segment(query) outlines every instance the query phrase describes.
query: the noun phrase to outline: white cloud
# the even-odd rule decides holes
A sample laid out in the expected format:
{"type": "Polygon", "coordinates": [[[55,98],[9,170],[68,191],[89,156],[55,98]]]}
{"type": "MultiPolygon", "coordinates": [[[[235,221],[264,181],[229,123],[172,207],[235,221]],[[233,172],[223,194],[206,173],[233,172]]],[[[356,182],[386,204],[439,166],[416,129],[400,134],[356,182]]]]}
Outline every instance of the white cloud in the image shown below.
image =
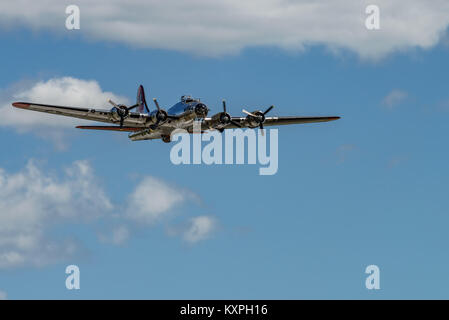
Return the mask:
{"type": "Polygon", "coordinates": [[[382,104],[388,108],[392,108],[398,105],[404,101],[408,97],[408,93],[404,91],[398,89],[393,89],[387,96],[386,95],[382,101],[382,104]]]}
{"type": "MultiPolygon", "coordinates": [[[[116,226],[107,232],[98,233],[99,242],[121,245],[127,242],[132,235],[136,225],[147,227],[161,221],[170,215],[177,206],[184,205],[189,201],[198,201],[198,196],[188,190],[173,186],[162,180],[149,176],[144,177],[128,197],[128,202],[124,204],[112,204],[106,193],[99,185],[98,180],[88,162],[79,160],[73,163],[59,176],[41,169],[34,161],[29,161],[25,168],[15,173],[9,173],[0,167],[0,269],[27,266],[42,266],[75,258],[84,253],[83,245],[73,238],[53,235],[53,231],[65,226],[77,224],[90,224],[98,222],[100,218],[103,223],[112,223],[116,226]]],[[[190,219],[179,234],[190,244],[207,238],[216,225],[215,219],[205,216],[190,219]]]]}
{"type": "Polygon", "coordinates": [[[31,160],[24,170],[11,174],[0,168],[0,268],[4,268],[28,265],[40,266],[66,259],[80,253],[81,247],[75,240],[69,238],[60,240],[49,238],[46,233],[54,226],[70,222],[87,222],[92,221],[114,208],[104,192],[99,186],[93,173],[88,163],[84,161],[76,161],[66,171],[64,178],[60,179],[38,168],[31,160]]]}
{"type": "Polygon", "coordinates": [[[445,31],[449,23],[449,2],[445,0],[424,1],[420,0],[400,1],[378,0],[374,3],[380,7],[380,30],[370,31],[365,28],[365,8],[373,1],[324,0],[320,1],[302,0],[295,1],[285,0],[251,0],[243,2],[239,0],[193,0],[189,1],[179,0],[168,1],[146,0],[120,1],[122,0],[77,1],[81,14],[81,30],[67,31],[65,27],[65,8],[68,3],[55,0],[32,1],[18,0],[13,2],[0,2],[0,24],[7,28],[25,26],[35,30],[43,29],[59,33],[78,32],[95,39],[119,42],[140,47],[171,49],[191,52],[202,55],[218,55],[235,53],[244,48],[262,46],[274,46],[290,50],[300,50],[311,45],[324,45],[331,49],[349,49],[364,58],[378,58],[395,51],[418,47],[426,49],[437,44],[445,31]]]}
{"type": "Polygon", "coordinates": [[[183,238],[186,242],[193,243],[207,239],[216,228],[216,223],[215,219],[209,216],[198,216],[190,219],[188,226],[183,233],[183,238]]]}
{"type": "Polygon", "coordinates": [[[41,137],[49,140],[53,142],[57,149],[62,150],[66,149],[66,142],[67,128],[76,132],[75,126],[85,124],[92,124],[91,121],[14,108],[11,104],[13,102],[29,102],[67,106],[104,108],[108,110],[112,107],[106,102],[110,99],[117,102],[130,103],[127,98],[108,92],[103,91],[97,82],[93,80],[84,80],[71,77],[63,77],[61,78],[55,78],[45,81],[40,81],[23,85],[18,85],[6,90],[1,94],[0,111],[2,115],[0,118],[0,126],[12,129],[19,133],[32,132],[41,137]]]}
{"type": "Polygon", "coordinates": [[[169,184],[159,179],[147,175],[139,184],[131,194],[128,199],[128,206],[126,214],[127,218],[139,223],[151,224],[162,219],[166,214],[170,213],[172,209],[190,199],[195,199],[196,195],[187,190],[180,189],[169,184]]]}
{"type": "Polygon", "coordinates": [[[7,293],[3,291],[0,290],[0,300],[6,300],[7,298],[7,293]]]}
{"type": "Polygon", "coordinates": [[[121,245],[125,244],[128,240],[130,236],[130,232],[129,228],[124,225],[121,225],[114,228],[108,233],[99,233],[98,237],[101,242],[106,243],[117,245],[121,245]]]}
{"type": "Polygon", "coordinates": [[[175,225],[167,226],[166,231],[169,236],[180,236],[186,242],[190,244],[194,244],[200,241],[208,239],[214,231],[216,231],[218,223],[215,217],[203,215],[194,217],[182,223],[175,225]]]}
{"type": "Polygon", "coordinates": [[[107,101],[111,99],[117,102],[129,102],[126,98],[114,94],[110,92],[104,92],[96,81],[92,80],[83,80],[70,77],[63,77],[61,78],[55,78],[45,81],[39,81],[27,86],[23,88],[17,88],[7,96],[2,98],[3,103],[0,107],[0,113],[3,115],[0,118],[0,126],[11,127],[20,132],[32,131],[37,132],[43,130],[60,129],[70,127],[72,128],[77,125],[84,122],[83,120],[67,117],[19,109],[12,107],[11,103],[17,101],[80,107],[112,108],[107,101]]]}

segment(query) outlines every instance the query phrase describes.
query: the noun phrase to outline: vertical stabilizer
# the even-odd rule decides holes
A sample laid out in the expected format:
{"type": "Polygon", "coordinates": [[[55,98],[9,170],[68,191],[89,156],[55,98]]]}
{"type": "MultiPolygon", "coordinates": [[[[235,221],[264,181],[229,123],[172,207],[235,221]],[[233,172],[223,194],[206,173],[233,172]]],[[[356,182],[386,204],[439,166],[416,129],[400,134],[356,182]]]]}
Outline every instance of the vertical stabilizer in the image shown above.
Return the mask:
{"type": "Polygon", "coordinates": [[[145,112],[149,113],[149,110],[146,101],[144,89],[142,85],[140,85],[137,92],[136,104],[139,106],[137,106],[137,110],[139,113],[143,113],[145,112]]]}

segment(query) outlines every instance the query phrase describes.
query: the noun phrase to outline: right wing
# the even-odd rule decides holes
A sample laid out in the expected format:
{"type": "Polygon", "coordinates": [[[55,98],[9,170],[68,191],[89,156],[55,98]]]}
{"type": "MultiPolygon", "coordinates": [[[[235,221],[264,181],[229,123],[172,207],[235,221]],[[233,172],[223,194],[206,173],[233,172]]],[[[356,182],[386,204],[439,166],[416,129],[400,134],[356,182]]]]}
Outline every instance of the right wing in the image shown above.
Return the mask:
{"type": "MultiPolygon", "coordinates": [[[[313,123],[333,121],[341,118],[337,116],[312,117],[288,116],[281,116],[279,117],[266,117],[265,121],[263,124],[264,127],[270,126],[285,125],[298,124],[313,123]]],[[[243,127],[249,127],[245,117],[232,117],[233,121],[240,124],[243,127]]],[[[226,129],[233,128],[237,128],[237,126],[231,124],[227,126],[226,125],[226,129]]]]}
{"type": "Polygon", "coordinates": [[[307,117],[289,116],[281,116],[279,117],[267,117],[264,123],[262,124],[265,126],[288,125],[293,124],[298,124],[313,123],[333,121],[341,118],[337,116],[311,117],[307,117]]]}
{"type": "MultiPolygon", "coordinates": [[[[113,117],[113,113],[109,110],[63,106],[59,106],[22,102],[16,102],[11,105],[17,108],[59,115],[89,120],[116,124],[121,122],[113,117]]],[[[124,124],[128,126],[142,126],[146,121],[149,115],[132,112],[130,112],[128,117],[124,119],[124,124]]]]}
{"type": "MultiPolygon", "coordinates": [[[[299,124],[312,123],[333,121],[341,118],[337,116],[311,117],[289,116],[281,116],[279,117],[266,117],[265,121],[263,124],[264,127],[271,126],[284,125],[299,124]]],[[[246,117],[232,117],[232,122],[239,124],[241,128],[252,128],[248,122],[246,117]]],[[[206,128],[210,129],[214,129],[214,123],[212,118],[206,118],[202,123],[206,128]]],[[[221,128],[225,129],[234,129],[239,127],[231,123],[221,128]]]]}

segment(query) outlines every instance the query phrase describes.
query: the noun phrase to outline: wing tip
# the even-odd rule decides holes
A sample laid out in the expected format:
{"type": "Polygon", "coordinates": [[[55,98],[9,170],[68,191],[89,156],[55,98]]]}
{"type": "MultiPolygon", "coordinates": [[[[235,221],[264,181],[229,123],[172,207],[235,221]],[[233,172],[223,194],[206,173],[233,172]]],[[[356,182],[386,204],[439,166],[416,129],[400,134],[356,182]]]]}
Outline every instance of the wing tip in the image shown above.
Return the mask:
{"type": "Polygon", "coordinates": [[[331,117],[326,117],[324,118],[324,122],[331,121],[333,121],[341,119],[341,117],[339,116],[329,116],[331,117]]]}
{"type": "Polygon", "coordinates": [[[19,102],[15,102],[11,104],[13,105],[11,106],[18,108],[24,109],[28,109],[30,105],[29,103],[19,102]]]}

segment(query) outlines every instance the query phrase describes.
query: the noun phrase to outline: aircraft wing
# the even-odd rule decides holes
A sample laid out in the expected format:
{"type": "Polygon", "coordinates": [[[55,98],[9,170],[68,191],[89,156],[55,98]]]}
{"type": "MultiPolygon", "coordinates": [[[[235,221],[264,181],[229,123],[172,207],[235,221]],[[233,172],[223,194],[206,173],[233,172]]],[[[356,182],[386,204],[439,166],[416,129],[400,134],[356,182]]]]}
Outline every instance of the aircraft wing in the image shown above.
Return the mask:
{"type": "MultiPolygon", "coordinates": [[[[17,108],[59,115],[89,120],[116,124],[121,122],[113,117],[112,112],[108,110],[89,108],[84,108],[65,106],[59,106],[42,104],[23,102],[16,102],[11,105],[17,108]]],[[[147,115],[133,112],[130,112],[128,117],[124,120],[124,124],[130,126],[138,126],[145,122],[147,115]]]]}
{"type": "MultiPolygon", "coordinates": [[[[271,126],[284,125],[297,124],[312,123],[332,121],[340,119],[340,117],[336,116],[311,117],[286,116],[281,117],[266,117],[265,121],[263,124],[264,127],[271,126]]],[[[247,121],[245,117],[232,117],[232,121],[239,124],[242,128],[247,127],[251,127],[247,121]]],[[[225,129],[237,128],[239,127],[231,123],[226,125],[225,129]]],[[[212,122],[210,118],[205,119],[204,125],[208,127],[208,122],[212,122]]]]}
{"type": "Polygon", "coordinates": [[[82,129],[94,130],[111,131],[130,132],[137,132],[143,130],[143,128],[137,127],[130,127],[110,126],[78,126],[75,128],[82,129]]]}
{"type": "Polygon", "coordinates": [[[267,117],[266,120],[263,125],[266,126],[284,125],[295,124],[314,123],[321,122],[325,122],[332,121],[340,119],[341,118],[337,116],[327,117],[303,117],[289,116],[285,116],[283,117],[267,117]]]}

